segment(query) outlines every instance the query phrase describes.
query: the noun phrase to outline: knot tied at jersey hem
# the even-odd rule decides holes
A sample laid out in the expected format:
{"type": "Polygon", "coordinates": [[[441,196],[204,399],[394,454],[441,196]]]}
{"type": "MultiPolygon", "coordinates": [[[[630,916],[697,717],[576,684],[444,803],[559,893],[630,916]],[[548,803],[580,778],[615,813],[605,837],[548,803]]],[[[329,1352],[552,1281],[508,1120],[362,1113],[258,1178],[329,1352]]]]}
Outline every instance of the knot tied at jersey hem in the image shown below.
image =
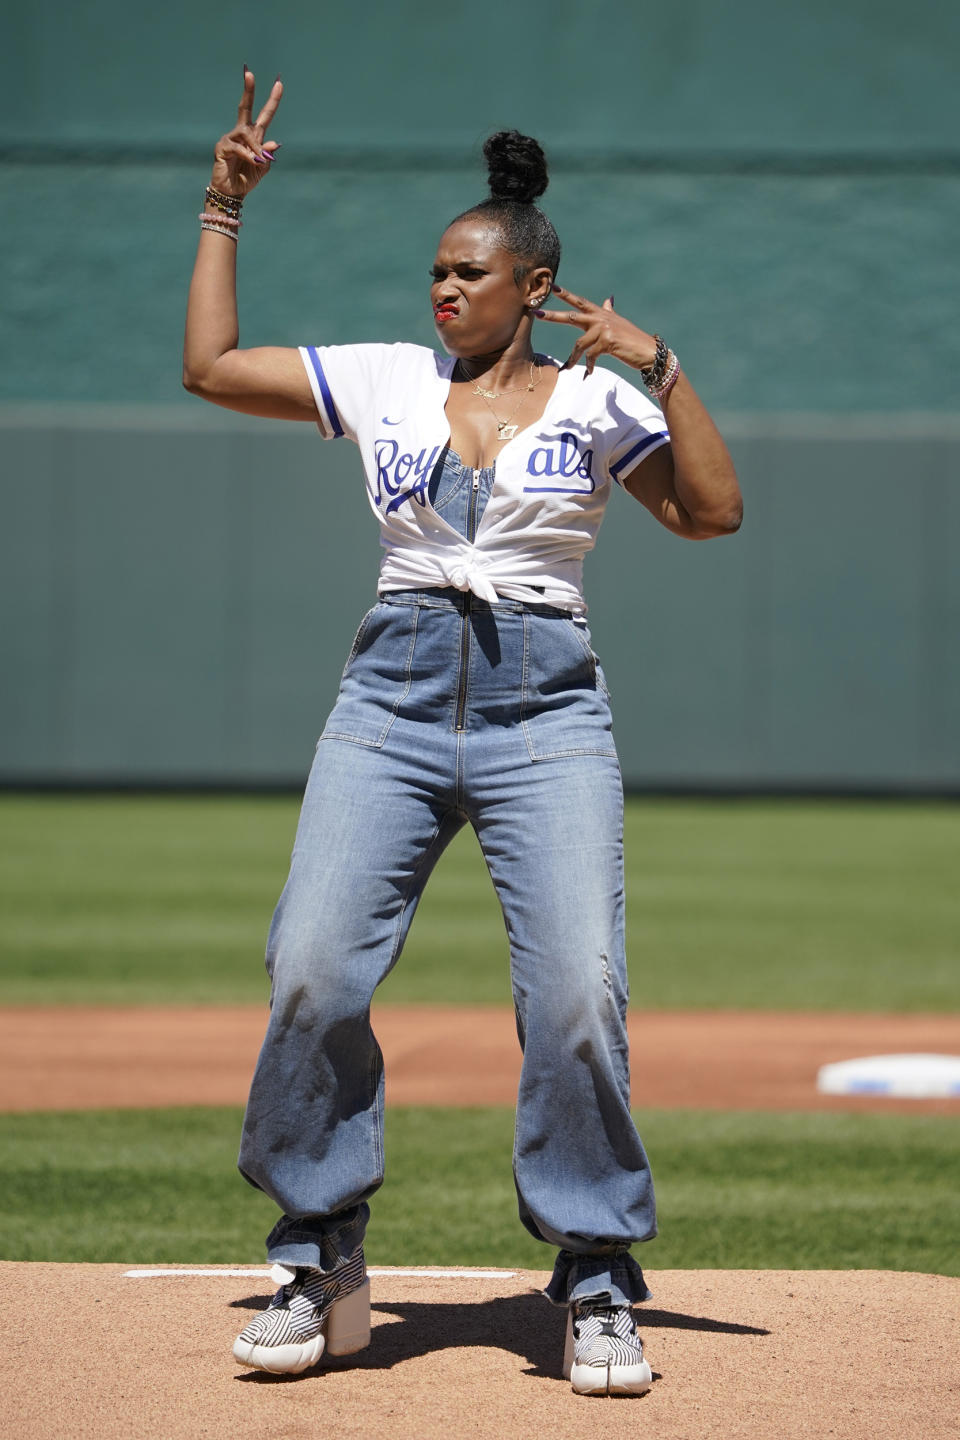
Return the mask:
{"type": "Polygon", "coordinates": [[[491,604],[496,603],[499,598],[498,591],[484,573],[484,568],[474,553],[467,558],[455,557],[441,561],[440,567],[446,582],[461,592],[471,592],[480,599],[491,604]]]}

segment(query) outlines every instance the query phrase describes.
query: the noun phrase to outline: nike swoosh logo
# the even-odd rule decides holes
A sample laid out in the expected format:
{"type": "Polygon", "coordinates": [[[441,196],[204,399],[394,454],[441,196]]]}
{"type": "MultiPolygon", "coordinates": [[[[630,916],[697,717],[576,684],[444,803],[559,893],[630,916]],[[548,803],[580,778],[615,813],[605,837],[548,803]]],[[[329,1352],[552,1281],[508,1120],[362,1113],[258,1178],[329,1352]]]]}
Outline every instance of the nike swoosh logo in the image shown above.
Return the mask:
{"type": "Polygon", "coordinates": [[[382,423],[386,425],[395,426],[402,424],[405,417],[403,417],[399,420],[390,420],[385,415],[382,419],[382,423]]]}

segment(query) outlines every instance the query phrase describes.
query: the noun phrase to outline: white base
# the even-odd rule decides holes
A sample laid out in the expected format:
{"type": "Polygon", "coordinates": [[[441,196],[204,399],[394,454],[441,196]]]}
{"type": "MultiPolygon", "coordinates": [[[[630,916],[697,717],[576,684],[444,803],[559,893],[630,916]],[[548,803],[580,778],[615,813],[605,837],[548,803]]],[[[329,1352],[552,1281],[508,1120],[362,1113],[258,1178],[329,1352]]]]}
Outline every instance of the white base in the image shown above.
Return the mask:
{"type": "Polygon", "coordinates": [[[893,1098],[960,1098],[960,1056],[929,1054],[893,1054],[858,1058],[821,1066],[816,1079],[819,1093],[841,1095],[875,1095],[893,1098]]]}

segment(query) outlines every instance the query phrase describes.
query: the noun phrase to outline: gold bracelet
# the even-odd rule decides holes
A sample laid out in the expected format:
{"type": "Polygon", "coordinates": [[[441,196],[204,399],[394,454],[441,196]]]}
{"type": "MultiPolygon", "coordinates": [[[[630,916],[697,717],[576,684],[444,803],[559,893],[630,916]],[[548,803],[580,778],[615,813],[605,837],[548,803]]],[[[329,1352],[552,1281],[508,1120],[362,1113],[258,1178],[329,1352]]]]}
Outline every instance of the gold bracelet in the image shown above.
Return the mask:
{"type": "Polygon", "coordinates": [[[209,185],[204,193],[206,201],[225,214],[235,219],[239,219],[241,214],[243,202],[242,197],[229,196],[209,185]]]}

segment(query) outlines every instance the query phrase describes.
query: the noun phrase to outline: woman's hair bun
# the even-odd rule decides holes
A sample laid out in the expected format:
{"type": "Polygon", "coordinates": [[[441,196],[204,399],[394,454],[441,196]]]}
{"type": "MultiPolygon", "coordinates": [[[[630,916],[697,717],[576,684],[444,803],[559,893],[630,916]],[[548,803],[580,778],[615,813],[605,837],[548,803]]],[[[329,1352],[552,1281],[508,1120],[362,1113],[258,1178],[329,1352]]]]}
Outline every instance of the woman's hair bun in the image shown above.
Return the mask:
{"type": "Polygon", "coordinates": [[[546,158],[540,144],[533,138],[512,130],[494,133],[484,142],[483,153],[488,165],[490,193],[493,198],[531,203],[545,192],[548,182],[546,158]]]}

